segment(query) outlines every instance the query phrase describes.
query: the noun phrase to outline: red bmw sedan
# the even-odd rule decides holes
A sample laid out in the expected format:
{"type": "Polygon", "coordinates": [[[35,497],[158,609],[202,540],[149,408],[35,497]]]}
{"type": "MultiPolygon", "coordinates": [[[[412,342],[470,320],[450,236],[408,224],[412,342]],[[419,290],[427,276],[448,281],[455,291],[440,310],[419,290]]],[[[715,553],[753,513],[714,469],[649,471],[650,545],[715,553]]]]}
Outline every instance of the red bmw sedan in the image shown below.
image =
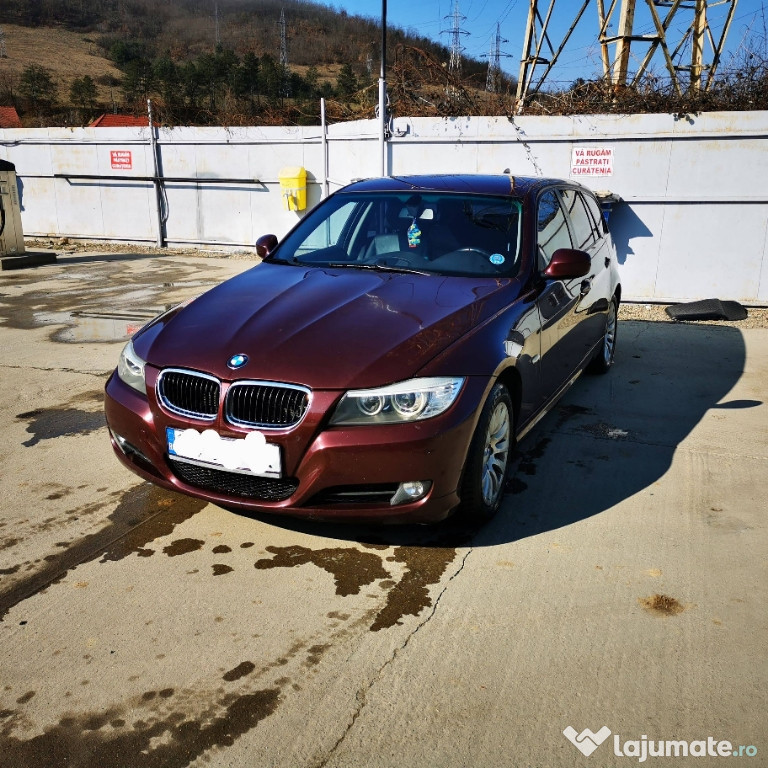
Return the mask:
{"type": "Polygon", "coordinates": [[[131,338],[106,386],[106,413],[113,449],[126,467],[153,483],[228,507],[318,519],[418,522],[440,521],[456,510],[479,519],[491,517],[501,505],[513,446],[552,406],[585,369],[606,373],[613,363],[621,292],[615,249],[597,201],[590,191],[570,181],[502,175],[444,175],[383,178],[352,183],[321,202],[280,241],[268,234],[257,243],[263,263],[154,319],[131,338]]]}

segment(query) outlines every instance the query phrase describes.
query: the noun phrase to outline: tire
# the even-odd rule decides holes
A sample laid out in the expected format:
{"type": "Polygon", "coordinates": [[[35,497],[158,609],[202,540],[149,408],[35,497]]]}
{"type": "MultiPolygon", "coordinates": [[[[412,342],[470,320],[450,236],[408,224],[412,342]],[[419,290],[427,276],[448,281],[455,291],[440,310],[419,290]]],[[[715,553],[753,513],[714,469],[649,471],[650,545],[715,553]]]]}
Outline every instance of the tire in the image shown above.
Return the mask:
{"type": "Polygon", "coordinates": [[[463,517],[474,520],[487,520],[494,516],[501,505],[510,465],[514,438],[514,412],[510,395],[504,384],[496,383],[485,403],[470,446],[461,485],[459,514],[463,517]]]}
{"type": "Polygon", "coordinates": [[[588,372],[594,374],[607,374],[613,365],[616,347],[618,322],[618,301],[615,296],[611,300],[609,308],[606,314],[606,320],[603,338],[595,356],[586,368],[588,372]]]}

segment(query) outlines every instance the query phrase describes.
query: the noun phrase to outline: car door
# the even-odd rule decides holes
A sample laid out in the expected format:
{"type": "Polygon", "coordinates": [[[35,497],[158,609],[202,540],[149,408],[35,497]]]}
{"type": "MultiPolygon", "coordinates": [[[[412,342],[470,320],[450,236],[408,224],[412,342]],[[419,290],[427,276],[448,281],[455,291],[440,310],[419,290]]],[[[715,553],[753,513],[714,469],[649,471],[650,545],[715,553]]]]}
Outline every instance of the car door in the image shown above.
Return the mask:
{"type": "Polygon", "coordinates": [[[606,312],[610,295],[610,277],[608,269],[611,261],[610,245],[603,230],[598,225],[588,207],[586,200],[587,193],[571,188],[562,188],[560,192],[562,203],[568,217],[574,248],[585,251],[590,255],[591,267],[589,274],[581,279],[579,300],[576,312],[578,320],[568,332],[574,334],[572,341],[573,353],[578,365],[588,361],[588,357],[602,337],[606,312]]]}
{"type": "MultiPolygon", "coordinates": [[[[586,320],[585,307],[589,306],[590,281],[589,276],[569,280],[550,278],[545,271],[557,249],[574,247],[574,228],[570,220],[560,188],[552,187],[540,193],[537,203],[537,245],[539,280],[538,305],[542,323],[541,342],[542,368],[542,392],[546,400],[552,397],[577,371],[585,355],[586,338],[590,335],[581,324],[586,320]]],[[[566,200],[571,207],[574,200],[569,196],[566,200]]]]}
{"type": "Polygon", "coordinates": [[[610,235],[608,225],[603,215],[598,202],[592,194],[582,190],[579,194],[583,201],[593,224],[594,238],[594,243],[588,251],[592,257],[593,271],[594,275],[591,293],[592,300],[590,316],[590,335],[597,343],[602,339],[605,325],[605,312],[615,289],[614,281],[616,277],[612,273],[612,266],[617,258],[614,245],[610,235]]]}

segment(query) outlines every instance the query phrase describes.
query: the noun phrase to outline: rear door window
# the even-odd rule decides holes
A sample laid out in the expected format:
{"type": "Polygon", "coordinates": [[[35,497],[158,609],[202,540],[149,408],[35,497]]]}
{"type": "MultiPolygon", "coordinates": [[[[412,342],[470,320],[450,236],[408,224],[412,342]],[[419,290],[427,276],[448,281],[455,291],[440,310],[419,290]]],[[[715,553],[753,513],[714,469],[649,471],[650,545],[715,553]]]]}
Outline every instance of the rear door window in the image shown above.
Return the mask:
{"type": "Polygon", "coordinates": [[[560,203],[559,197],[556,191],[552,189],[547,191],[539,197],[537,214],[538,248],[539,269],[544,270],[548,265],[555,251],[561,248],[573,248],[565,214],[560,203]]]}
{"type": "Polygon", "coordinates": [[[608,232],[607,224],[600,208],[600,207],[595,198],[588,194],[584,194],[583,197],[587,207],[595,223],[597,233],[599,238],[601,238],[608,232]]]}
{"type": "Polygon", "coordinates": [[[582,197],[578,192],[572,189],[562,189],[561,193],[564,205],[571,221],[574,247],[583,250],[590,250],[597,238],[593,219],[587,211],[582,197]]]}

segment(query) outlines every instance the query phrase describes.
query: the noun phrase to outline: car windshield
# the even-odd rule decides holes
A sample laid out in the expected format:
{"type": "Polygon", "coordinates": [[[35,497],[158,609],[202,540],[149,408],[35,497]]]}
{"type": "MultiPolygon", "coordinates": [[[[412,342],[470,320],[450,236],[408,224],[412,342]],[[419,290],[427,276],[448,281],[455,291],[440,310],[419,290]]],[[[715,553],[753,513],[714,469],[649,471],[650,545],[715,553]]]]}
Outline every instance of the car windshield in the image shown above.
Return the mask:
{"type": "Polygon", "coordinates": [[[511,277],[517,274],[519,265],[521,215],[521,201],[513,198],[453,193],[342,193],[334,195],[310,213],[273,254],[273,260],[297,264],[478,277],[511,277]]]}

